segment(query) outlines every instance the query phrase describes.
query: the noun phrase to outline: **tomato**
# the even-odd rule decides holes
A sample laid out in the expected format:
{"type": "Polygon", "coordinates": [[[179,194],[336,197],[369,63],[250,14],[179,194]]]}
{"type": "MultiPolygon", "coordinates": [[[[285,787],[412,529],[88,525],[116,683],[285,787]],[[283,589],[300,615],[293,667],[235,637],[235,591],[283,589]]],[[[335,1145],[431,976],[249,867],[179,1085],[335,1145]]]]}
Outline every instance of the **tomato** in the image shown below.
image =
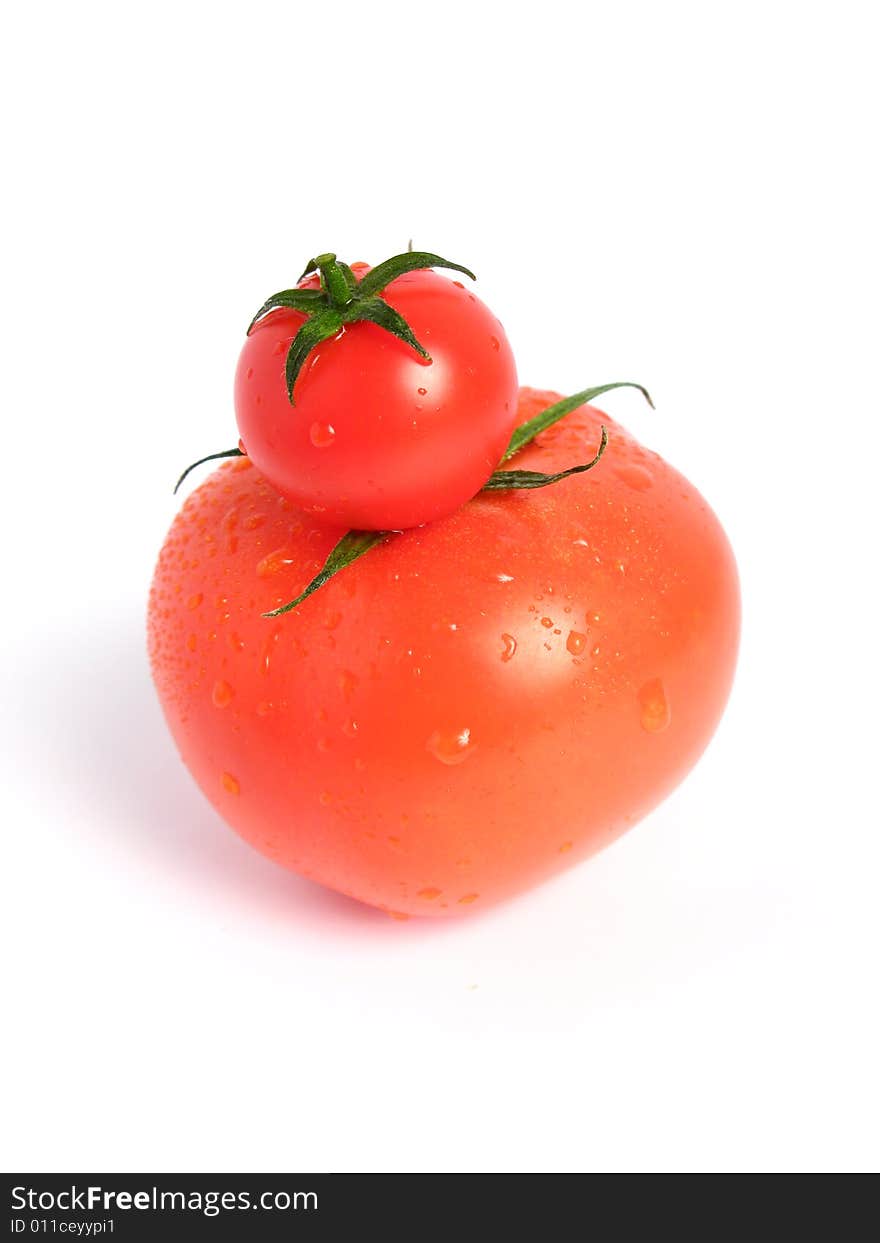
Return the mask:
{"type": "MultiPolygon", "coordinates": [[[[432,360],[426,361],[402,340],[372,322],[352,322],[311,351],[296,380],[291,406],[285,381],[285,360],[292,340],[306,319],[304,313],[284,308],[273,310],[254,325],[241,352],[235,379],[235,406],[239,431],[248,455],[270,484],[298,506],[328,522],[356,529],[394,530],[416,526],[449,513],[478,492],[503,455],[516,419],[517,381],[513,355],[501,324],[484,304],[460,282],[425,269],[400,276],[383,289],[382,299],[402,316],[432,360]]],[[[357,264],[356,274],[362,277],[368,269],[357,264]]]]}
{"type": "MultiPolygon", "coordinates": [[[[611,438],[597,469],[538,491],[484,493],[442,520],[391,538],[339,573],[292,612],[269,620],[260,615],[297,595],[318,570],[343,530],[320,524],[281,498],[247,458],[225,464],[185,501],[161,552],[151,595],[149,629],[152,668],[164,710],[184,761],[218,811],[252,845],[285,866],[368,903],[399,914],[451,915],[480,908],[520,891],[608,844],[667,795],[697,759],[715,728],[731,685],[738,639],[740,599],[734,558],[718,521],[693,485],[594,407],[584,407],[541,435],[513,463],[552,474],[592,455],[603,422],[611,438]]],[[[524,389],[519,401],[519,423],[557,399],[556,395],[524,389]]]]}

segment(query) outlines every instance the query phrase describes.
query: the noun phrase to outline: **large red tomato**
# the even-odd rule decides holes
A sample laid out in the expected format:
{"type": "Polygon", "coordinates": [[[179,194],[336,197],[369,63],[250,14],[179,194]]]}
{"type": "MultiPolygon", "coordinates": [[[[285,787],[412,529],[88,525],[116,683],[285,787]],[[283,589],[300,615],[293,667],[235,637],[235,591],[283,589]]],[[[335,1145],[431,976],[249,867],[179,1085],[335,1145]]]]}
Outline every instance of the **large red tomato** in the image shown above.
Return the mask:
{"type": "MultiPolygon", "coordinates": [[[[610,444],[597,469],[537,491],[482,494],[443,520],[398,536],[372,550],[284,617],[260,616],[295,596],[316,573],[342,531],[319,525],[278,496],[247,459],[224,464],[185,502],[162,549],[151,595],[149,629],[152,666],[161,701],[183,759],[215,807],[243,837],[279,863],[391,913],[453,915],[505,898],[604,846],[645,814],[679,782],[705,747],[728,696],[738,643],[739,601],[735,562],[716,517],[690,482],[598,411],[586,406],[543,434],[512,464],[551,473],[593,456],[601,421],[609,427],[610,444]]],[[[518,422],[557,399],[554,394],[522,390],[518,422]]]]}
{"type": "MultiPolygon", "coordinates": [[[[382,292],[383,301],[401,315],[431,358],[427,362],[408,344],[372,322],[352,322],[311,351],[293,387],[295,405],[291,405],[285,382],[285,361],[291,342],[307,317],[294,309],[274,309],[253,327],[242,349],[235,377],[235,406],[239,430],[249,457],[275,488],[304,510],[320,516],[322,521],[357,529],[395,530],[415,526],[448,514],[476,494],[499,463],[516,420],[517,378],[513,355],[502,326],[486,305],[460,282],[426,269],[398,276],[382,292]]],[[[355,276],[362,277],[369,269],[356,264],[355,276]]]]}

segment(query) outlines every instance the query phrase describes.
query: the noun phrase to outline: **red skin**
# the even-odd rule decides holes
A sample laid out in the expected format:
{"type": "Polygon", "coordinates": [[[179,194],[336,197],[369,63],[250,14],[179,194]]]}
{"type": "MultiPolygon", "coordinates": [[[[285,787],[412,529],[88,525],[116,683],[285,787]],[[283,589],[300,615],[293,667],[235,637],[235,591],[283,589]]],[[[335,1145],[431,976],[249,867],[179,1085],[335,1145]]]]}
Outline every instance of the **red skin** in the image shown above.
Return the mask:
{"type": "MultiPolygon", "coordinates": [[[[235,377],[235,405],[239,430],[250,458],[277,490],[322,521],[356,529],[403,530],[449,514],[477,492],[500,461],[516,421],[517,379],[513,356],[502,326],[489,309],[464,285],[428,270],[397,277],[381,296],[404,317],[433,360],[427,364],[412,348],[374,324],[358,322],[316,348],[307,360],[294,387],[295,406],[291,407],[283,378],[287,347],[306,317],[288,309],[271,312],[255,326],[242,349],[235,377]]],[[[365,265],[355,265],[356,274],[363,276],[365,265]]]]}
{"type": "MultiPolygon", "coordinates": [[[[484,494],[444,519],[373,549],[287,616],[265,620],[259,614],[295,597],[320,566],[342,531],[317,525],[277,495],[247,460],[224,464],[185,503],[162,550],[151,596],[148,634],[154,677],[168,721],[186,764],[216,808],[245,839],[279,863],[392,913],[446,916],[477,910],[533,885],[612,841],[664,798],[690,769],[709,740],[728,697],[739,639],[739,593],[734,557],[717,519],[692,484],[599,411],[587,406],[545,433],[515,459],[515,465],[551,473],[593,456],[602,422],[611,433],[607,452],[595,470],[538,491],[484,494]]],[[[521,395],[518,423],[556,400],[556,394],[525,389],[521,395]]]]}

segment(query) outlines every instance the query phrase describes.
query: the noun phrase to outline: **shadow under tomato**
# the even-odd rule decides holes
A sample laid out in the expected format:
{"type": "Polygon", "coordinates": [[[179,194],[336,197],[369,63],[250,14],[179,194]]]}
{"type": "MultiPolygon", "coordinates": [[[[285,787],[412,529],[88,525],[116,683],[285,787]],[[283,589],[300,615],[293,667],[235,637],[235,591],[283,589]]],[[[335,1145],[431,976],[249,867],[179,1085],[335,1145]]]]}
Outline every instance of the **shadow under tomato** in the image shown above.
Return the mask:
{"type": "Polygon", "coordinates": [[[45,769],[58,775],[71,799],[85,810],[97,836],[112,834],[117,849],[121,836],[162,884],[173,879],[175,889],[222,891],[224,899],[272,917],[333,930],[347,939],[371,934],[382,939],[437,933],[448,921],[396,921],[379,911],[275,866],[237,838],[204,798],[181,762],[163,718],[149,673],[143,619],[134,613],[113,619],[102,617],[99,631],[68,632],[57,640],[58,667],[51,692],[52,704],[35,704],[45,769]]]}

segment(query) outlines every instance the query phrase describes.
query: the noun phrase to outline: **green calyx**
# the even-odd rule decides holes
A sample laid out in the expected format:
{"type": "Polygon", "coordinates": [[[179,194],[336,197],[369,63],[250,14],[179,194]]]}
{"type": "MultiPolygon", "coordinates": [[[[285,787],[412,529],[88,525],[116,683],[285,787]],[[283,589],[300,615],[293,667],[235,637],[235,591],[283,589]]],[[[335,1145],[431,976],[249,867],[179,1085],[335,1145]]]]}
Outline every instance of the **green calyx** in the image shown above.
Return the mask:
{"type": "MultiPolygon", "coordinates": [[[[262,615],[267,618],[274,618],[293,611],[331,578],[374,548],[401,532],[387,531],[352,531],[346,533],[332,549],[323,567],[296,598],[262,615]]],[[[653,409],[654,404],[646,388],[631,382],[615,382],[583,390],[552,405],[516,428],[501,460],[503,464],[534,440],[538,435],[575,410],[607,392],[621,388],[636,388],[653,409]]],[[[484,485],[481,492],[533,489],[552,485],[572,476],[590,471],[599,463],[608,445],[608,433],[603,424],[600,429],[600,440],[596,453],[590,461],[553,474],[524,470],[496,470],[484,485]]]]}
{"type": "Polygon", "coordinates": [[[405,273],[437,267],[453,270],[476,279],[469,269],[428,252],[410,251],[395,256],[372,268],[359,281],[350,266],[338,260],[336,255],[328,252],[309,260],[299,280],[318,274],[321,289],[295,287],[274,294],[264,302],[248,327],[248,335],[264,316],[278,308],[292,309],[308,316],[291,342],[287,355],[285,373],[289,402],[294,405],[294,386],[306,359],[319,344],[338,335],[346,325],[358,322],[370,322],[397,337],[427,362],[431,361],[429,353],[416,338],[408,322],[380,295],[391,282],[405,273]]]}
{"type": "MultiPolygon", "coordinates": [[[[333,577],[378,545],[401,532],[391,531],[363,531],[353,530],[346,533],[331,550],[323,567],[296,598],[262,616],[274,618],[291,612],[333,577]]],[[[585,389],[546,408],[515,429],[501,461],[501,466],[546,430],[570,413],[607,392],[622,388],[633,388],[639,391],[653,409],[654,404],[646,388],[631,382],[615,382],[585,389]]],[[[599,463],[607,447],[609,437],[603,425],[597,450],[592,460],[552,474],[520,469],[495,470],[483,486],[481,492],[504,491],[541,488],[555,484],[569,477],[590,471],[599,463]]],[[[240,447],[211,454],[190,465],[181,475],[174,489],[175,493],[192,470],[206,462],[224,458],[245,456],[240,447]]]]}

